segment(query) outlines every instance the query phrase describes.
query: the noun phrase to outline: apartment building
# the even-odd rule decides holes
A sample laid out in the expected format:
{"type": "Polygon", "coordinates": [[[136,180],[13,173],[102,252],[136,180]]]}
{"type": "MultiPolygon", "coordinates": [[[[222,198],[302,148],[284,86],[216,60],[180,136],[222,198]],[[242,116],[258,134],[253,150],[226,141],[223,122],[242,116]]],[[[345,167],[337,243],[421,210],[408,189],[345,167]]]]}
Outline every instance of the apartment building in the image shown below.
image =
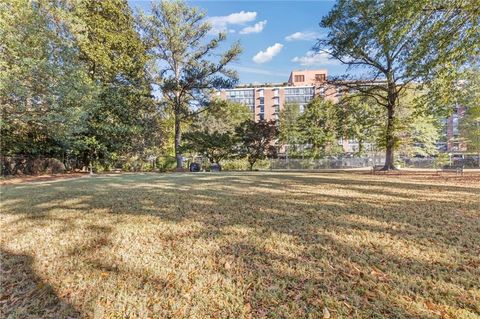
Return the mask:
{"type": "Polygon", "coordinates": [[[288,103],[295,103],[299,105],[301,109],[316,96],[321,95],[331,99],[335,99],[333,94],[329,95],[327,91],[332,92],[333,88],[328,89],[326,85],[327,71],[323,69],[316,70],[292,71],[287,83],[272,83],[261,85],[243,85],[233,89],[224,90],[220,92],[220,98],[244,104],[249,107],[255,120],[278,120],[280,110],[288,103]]]}
{"type": "Polygon", "coordinates": [[[465,107],[461,106],[458,106],[454,108],[452,115],[449,118],[445,119],[444,132],[445,139],[444,146],[444,150],[453,153],[460,153],[466,151],[466,145],[460,135],[460,119],[464,116],[465,112],[465,107]]]}
{"type": "MultiPolygon", "coordinates": [[[[250,109],[252,113],[252,117],[257,121],[262,120],[279,120],[280,111],[287,103],[294,103],[299,105],[301,112],[309,102],[316,96],[321,96],[334,102],[337,102],[341,95],[345,93],[333,86],[327,84],[327,70],[323,69],[317,70],[296,70],[291,72],[287,82],[281,83],[268,83],[261,85],[240,85],[233,89],[229,89],[223,90],[217,93],[220,98],[247,105],[250,109]]],[[[464,110],[460,106],[451,117],[445,120],[445,143],[439,143],[439,147],[444,151],[453,152],[465,151],[465,145],[459,140],[458,123],[463,114],[464,110]]],[[[358,151],[358,144],[355,140],[341,139],[338,144],[342,145],[345,152],[354,152],[358,151]]]]}

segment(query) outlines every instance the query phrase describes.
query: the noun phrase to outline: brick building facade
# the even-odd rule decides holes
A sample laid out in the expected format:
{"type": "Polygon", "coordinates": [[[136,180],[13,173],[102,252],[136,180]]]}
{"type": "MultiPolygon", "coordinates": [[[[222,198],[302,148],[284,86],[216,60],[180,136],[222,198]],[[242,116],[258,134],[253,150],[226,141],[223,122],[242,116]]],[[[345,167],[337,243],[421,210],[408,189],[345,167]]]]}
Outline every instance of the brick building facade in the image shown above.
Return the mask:
{"type": "MultiPolygon", "coordinates": [[[[270,83],[262,85],[240,85],[233,89],[223,90],[217,93],[220,98],[231,101],[247,105],[251,109],[253,120],[279,120],[280,112],[286,104],[291,103],[299,104],[301,112],[309,102],[316,96],[321,96],[336,103],[342,94],[337,88],[326,83],[327,75],[327,70],[323,69],[317,70],[301,70],[291,71],[288,82],[282,83],[270,83]]],[[[457,108],[452,116],[445,120],[445,130],[444,134],[446,143],[439,143],[439,147],[444,151],[453,152],[460,152],[465,150],[465,145],[459,140],[459,120],[465,111],[462,107],[457,108]]],[[[353,140],[343,139],[338,142],[342,145],[345,152],[356,152],[358,149],[358,144],[353,140]]]]}

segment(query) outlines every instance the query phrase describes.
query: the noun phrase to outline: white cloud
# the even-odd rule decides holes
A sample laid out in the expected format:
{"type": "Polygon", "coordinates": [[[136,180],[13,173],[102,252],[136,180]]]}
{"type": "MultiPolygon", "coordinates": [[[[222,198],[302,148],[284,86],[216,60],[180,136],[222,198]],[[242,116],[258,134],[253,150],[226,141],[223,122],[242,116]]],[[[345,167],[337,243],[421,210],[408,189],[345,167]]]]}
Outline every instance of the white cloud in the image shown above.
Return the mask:
{"type": "Polygon", "coordinates": [[[260,33],[264,28],[267,23],[267,20],[265,20],[257,23],[253,26],[249,26],[244,28],[240,31],[240,35],[241,34],[260,33]]]}
{"type": "Polygon", "coordinates": [[[250,12],[240,11],[242,12],[233,13],[229,15],[225,16],[215,16],[208,19],[212,26],[210,33],[215,34],[219,32],[227,31],[229,25],[241,25],[255,20],[258,12],[250,12]]]}
{"type": "Polygon", "coordinates": [[[290,61],[297,63],[298,63],[303,66],[325,65],[335,65],[342,64],[338,61],[330,58],[330,55],[326,52],[319,52],[317,53],[313,51],[308,51],[305,56],[299,57],[295,57],[290,61]]]}
{"type": "Polygon", "coordinates": [[[320,36],[320,34],[316,32],[308,31],[304,32],[296,32],[292,34],[285,37],[285,40],[288,41],[313,41],[319,38],[320,36]]]}
{"type": "Polygon", "coordinates": [[[283,47],[283,45],[279,43],[276,43],[272,46],[268,47],[265,51],[261,51],[256,54],[252,59],[254,62],[259,64],[264,63],[269,61],[281,51],[283,47]]]}

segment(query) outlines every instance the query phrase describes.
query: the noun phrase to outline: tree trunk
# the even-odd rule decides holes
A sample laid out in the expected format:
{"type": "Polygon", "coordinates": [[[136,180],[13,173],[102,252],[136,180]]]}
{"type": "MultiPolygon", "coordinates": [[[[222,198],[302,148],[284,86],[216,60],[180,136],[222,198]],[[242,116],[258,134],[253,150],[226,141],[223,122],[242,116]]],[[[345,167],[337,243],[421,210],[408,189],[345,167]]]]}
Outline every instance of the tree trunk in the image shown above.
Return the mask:
{"type": "Polygon", "coordinates": [[[397,95],[395,82],[391,81],[391,76],[387,76],[390,80],[388,85],[388,89],[387,116],[386,141],[386,155],[385,164],[382,170],[388,171],[389,170],[395,170],[396,168],[394,165],[394,147],[395,141],[394,137],[395,129],[394,125],[395,123],[395,107],[397,103],[397,95]]]}
{"type": "Polygon", "coordinates": [[[253,171],[253,167],[255,163],[255,161],[251,162],[252,161],[249,161],[250,167],[250,171],[253,171]]]}
{"type": "Polygon", "coordinates": [[[180,151],[181,139],[181,125],[179,115],[175,114],[175,139],[174,143],[176,162],[176,169],[178,170],[182,169],[183,165],[183,163],[182,156],[180,151]]]}
{"type": "Polygon", "coordinates": [[[393,106],[389,106],[388,111],[387,125],[386,134],[386,155],[385,162],[384,166],[382,170],[394,170],[396,169],[394,165],[394,111],[393,106]]]}
{"type": "Polygon", "coordinates": [[[363,155],[364,146],[363,141],[364,140],[360,139],[358,141],[359,148],[358,149],[358,155],[361,156],[363,155]]]}

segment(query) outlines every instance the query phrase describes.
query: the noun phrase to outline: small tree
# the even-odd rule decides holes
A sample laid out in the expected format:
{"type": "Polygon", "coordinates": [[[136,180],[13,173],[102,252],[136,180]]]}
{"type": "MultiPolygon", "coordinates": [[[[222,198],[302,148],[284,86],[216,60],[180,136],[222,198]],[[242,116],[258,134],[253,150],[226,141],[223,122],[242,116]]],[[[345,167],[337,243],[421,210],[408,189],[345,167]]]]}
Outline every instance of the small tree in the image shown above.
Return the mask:
{"type": "Polygon", "coordinates": [[[276,153],[276,149],[273,144],[277,134],[277,129],[274,120],[268,121],[262,120],[258,122],[251,120],[247,120],[237,127],[236,130],[237,139],[239,143],[237,151],[239,156],[247,158],[250,166],[250,170],[253,170],[253,167],[257,160],[265,159],[269,156],[274,156],[276,153]]]}
{"type": "Polygon", "coordinates": [[[170,1],[152,2],[152,16],[141,15],[140,22],[144,39],[155,62],[156,67],[152,69],[155,84],[162,93],[164,105],[173,111],[175,131],[174,147],[178,170],[182,167],[181,143],[182,135],[182,128],[181,123],[202,111],[209,105],[213,90],[232,86],[236,81],[236,72],[226,69],[227,65],[239,55],[242,50],[237,42],[222,55],[214,52],[226,38],[224,32],[206,42],[208,34],[212,27],[205,19],[205,14],[197,9],[189,7],[184,1],[170,1]],[[215,61],[214,56],[220,56],[219,61],[215,61]]]}
{"type": "Polygon", "coordinates": [[[215,163],[220,165],[220,161],[228,157],[232,154],[232,150],[235,144],[234,136],[230,132],[222,133],[216,131],[212,132],[206,131],[195,131],[184,133],[184,142],[183,148],[187,150],[193,151],[207,157],[212,164],[215,163]]]}
{"type": "Polygon", "coordinates": [[[184,143],[182,149],[195,152],[207,157],[211,163],[215,163],[220,165],[220,161],[228,157],[232,154],[232,149],[235,143],[234,133],[236,127],[251,117],[251,113],[246,105],[221,100],[214,100],[205,111],[196,116],[188,131],[184,135],[184,143]]]}

